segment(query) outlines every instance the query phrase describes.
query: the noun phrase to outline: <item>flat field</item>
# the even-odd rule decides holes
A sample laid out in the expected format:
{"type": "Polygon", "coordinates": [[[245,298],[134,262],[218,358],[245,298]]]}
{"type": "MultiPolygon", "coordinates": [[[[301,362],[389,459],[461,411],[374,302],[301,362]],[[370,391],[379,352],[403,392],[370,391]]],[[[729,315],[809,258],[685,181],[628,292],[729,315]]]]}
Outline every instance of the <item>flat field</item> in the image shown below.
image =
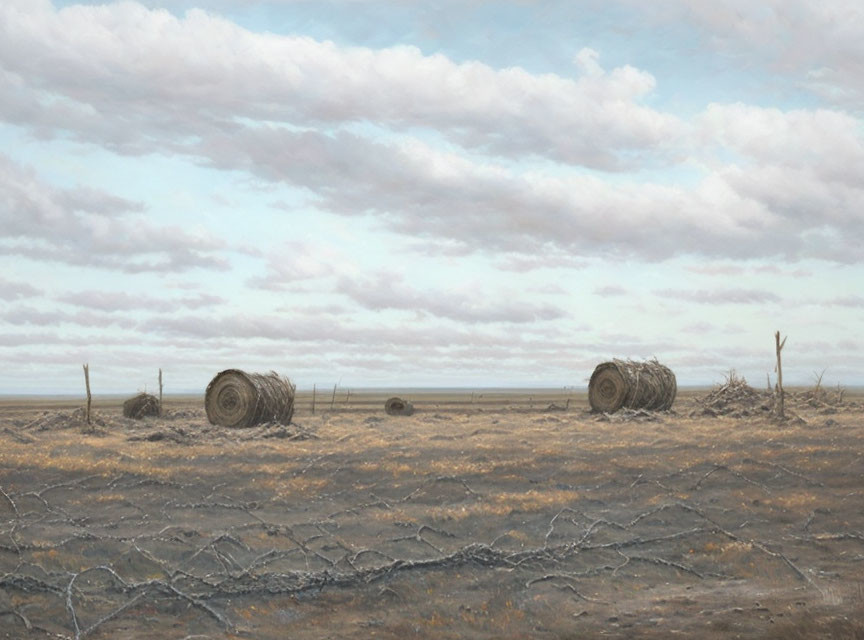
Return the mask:
{"type": "Polygon", "coordinates": [[[864,407],[854,394],[832,404],[789,401],[800,418],[776,425],[766,417],[690,416],[706,392],[683,392],[670,413],[606,417],[589,414],[586,396],[562,392],[408,393],[419,409],[412,417],[389,417],[383,413],[384,394],[318,395],[313,416],[309,393],[300,396],[294,426],[228,430],[207,424],[201,398],[168,398],[164,417],[135,421],[122,418],[119,401],[96,402],[92,427],[82,423],[79,401],[19,399],[0,400],[0,638],[543,638],[864,638],[864,407]]]}

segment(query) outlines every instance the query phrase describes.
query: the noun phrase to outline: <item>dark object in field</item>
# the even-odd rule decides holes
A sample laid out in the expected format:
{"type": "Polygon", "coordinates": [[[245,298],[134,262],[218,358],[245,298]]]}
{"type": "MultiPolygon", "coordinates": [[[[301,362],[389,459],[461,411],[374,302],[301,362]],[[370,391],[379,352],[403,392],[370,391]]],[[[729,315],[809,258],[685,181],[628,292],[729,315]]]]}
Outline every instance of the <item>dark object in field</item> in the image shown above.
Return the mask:
{"type": "Polygon", "coordinates": [[[160,415],[159,399],[152,395],[145,393],[138,393],[140,394],[126,400],[123,404],[123,413],[124,417],[135,419],[141,419],[145,417],[156,416],[160,415]]]}
{"type": "Polygon", "coordinates": [[[388,415],[396,415],[409,416],[413,414],[414,410],[413,405],[409,402],[397,397],[390,397],[385,404],[385,410],[388,415]]]}
{"type": "Polygon", "coordinates": [[[290,423],[294,411],[295,386],[286,378],[281,377],[274,372],[267,374],[249,374],[233,368],[221,372],[215,376],[206,389],[205,408],[209,423],[216,425],[243,428],[266,422],[273,422],[286,425],[290,423]]]}
{"type": "Polygon", "coordinates": [[[677,388],[675,375],[670,369],[655,360],[643,362],[627,361],[617,359],[596,366],[589,383],[589,402],[593,412],[613,413],[623,408],[662,411],[670,409],[676,396],[677,388]]]}

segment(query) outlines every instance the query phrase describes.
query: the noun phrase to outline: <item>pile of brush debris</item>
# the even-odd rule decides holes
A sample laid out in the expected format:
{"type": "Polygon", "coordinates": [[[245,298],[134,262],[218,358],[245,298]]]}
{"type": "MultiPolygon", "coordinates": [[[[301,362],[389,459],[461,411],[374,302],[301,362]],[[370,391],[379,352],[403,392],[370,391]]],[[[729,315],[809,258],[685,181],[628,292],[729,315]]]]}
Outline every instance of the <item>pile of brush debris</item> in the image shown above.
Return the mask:
{"type": "Polygon", "coordinates": [[[303,426],[294,422],[287,425],[276,422],[267,422],[248,428],[237,428],[221,427],[209,424],[203,410],[179,410],[167,411],[163,416],[148,420],[140,420],[102,413],[93,413],[88,425],[85,408],[78,408],[73,411],[42,411],[34,418],[15,418],[8,420],[0,419],[0,433],[6,434],[17,442],[29,444],[37,441],[39,433],[74,429],[88,435],[124,434],[129,441],[166,441],[178,444],[193,444],[214,441],[241,441],[265,439],[279,439],[291,441],[315,439],[319,437],[314,426],[303,426]]]}
{"type": "Polygon", "coordinates": [[[245,441],[272,438],[290,440],[300,440],[319,439],[314,428],[306,427],[293,422],[289,425],[273,422],[269,422],[246,428],[234,428],[208,424],[201,426],[194,424],[188,424],[184,426],[173,424],[155,423],[144,428],[135,429],[134,433],[127,437],[127,441],[168,441],[180,444],[193,444],[208,441],[218,441],[222,440],[237,441],[245,441]]]}
{"type": "Polygon", "coordinates": [[[107,426],[106,422],[102,416],[91,415],[91,425],[87,425],[86,412],[82,407],[71,412],[59,411],[42,411],[35,419],[28,421],[14,420],[13,425],[23,431],[48,431],[78,428],[85,429],[92,425],[103,427],[107,426]]]}
{"type": "Polygon", "coordinates": [[[724,416],[739,418],[770,415],[774,407],[774,398],[772,393],[755,389],[747,384],[746,379],[732,371],[728,375],[724,383],[716,387],[704,397],[698,400],[698,406],[690,412],[689,417],[707,416],[711,417],[724,416]]]}
{"type": "Polygon", "coordinates": [[[835,389],[829,390],[817,384],[814,388],[799,392],[787,394],[787,399],[791,399],[797,406],[817,409],[819,414],[833,414],[842,406],[849,408],[858,408],[852,403],[844,403],[844,397],[845,389],[839,386],[835,389]]]}

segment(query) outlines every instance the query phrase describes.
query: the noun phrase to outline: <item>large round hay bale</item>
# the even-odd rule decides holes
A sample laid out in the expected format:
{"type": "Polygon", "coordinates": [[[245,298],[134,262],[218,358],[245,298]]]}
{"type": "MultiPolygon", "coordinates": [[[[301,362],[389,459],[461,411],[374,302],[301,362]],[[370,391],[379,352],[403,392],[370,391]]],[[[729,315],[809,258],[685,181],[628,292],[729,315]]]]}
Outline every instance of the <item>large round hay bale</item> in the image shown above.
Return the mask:
{"type": "Polygon", "coordinates": [[[205,408],[209,423],[216,425],[243,428],[266,422],[273,422],[286,425],[290,423],[294,409],[295,387],[287,378],[281,377],[274,372],[267,374],[251,374],[233,368],[221,372],[213,378],[206,389],[205,408]]]}
{"type": "Polygon", "coordinates": [[[135,396],[124,401],[123,406],[123,413],[124,417],[135,419],[140,419],[150,416],[160,416],[160,410],[158,398],[152,395],[145,393],[140,393],[135,396]]]}
{"type": "Polygon", "coordinates": [[[409,416],[413,414],[414,408],[411,403],[398,397],[390,397],[385,403],[385,411],[388,415],[409,416]]]}
{"type": "Polygon", "coordinates": [[[613,413],[621,409],[667,410],[671,408],[677,393],[677,385],[674,373],[667,367],[654,360],[645,362],[616,360],[598,365],[595,369],[589,383],[589,402],[593,412],[613,413]]]}

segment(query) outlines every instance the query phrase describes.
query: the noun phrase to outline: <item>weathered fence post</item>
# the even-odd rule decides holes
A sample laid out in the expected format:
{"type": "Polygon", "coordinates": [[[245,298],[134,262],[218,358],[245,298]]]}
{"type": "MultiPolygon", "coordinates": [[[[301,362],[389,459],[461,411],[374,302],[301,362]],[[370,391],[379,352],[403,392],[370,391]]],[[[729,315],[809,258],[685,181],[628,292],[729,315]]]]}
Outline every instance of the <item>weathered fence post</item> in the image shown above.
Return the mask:
{"type": "Polygon", "coordinates": [[[92,399],[89,378],[89,363],[83,365],[83,369],[84,373],[86,390],[87,399],[86,410],[86,421],[88,425],[91,424],[91,407],[92,399]]]}
{"type": "Polygon", "coordinates": [[[777,396],[775,402],[775,409],[776,417],[782,420],[785,419],[785,402],[782,380],[782,371],[781,352],[786,340],[786,336],[781,340],[779,331],[775,331],[775,338],[776,356],[777,362],[776,366],[777,380],[777,396]]]}

